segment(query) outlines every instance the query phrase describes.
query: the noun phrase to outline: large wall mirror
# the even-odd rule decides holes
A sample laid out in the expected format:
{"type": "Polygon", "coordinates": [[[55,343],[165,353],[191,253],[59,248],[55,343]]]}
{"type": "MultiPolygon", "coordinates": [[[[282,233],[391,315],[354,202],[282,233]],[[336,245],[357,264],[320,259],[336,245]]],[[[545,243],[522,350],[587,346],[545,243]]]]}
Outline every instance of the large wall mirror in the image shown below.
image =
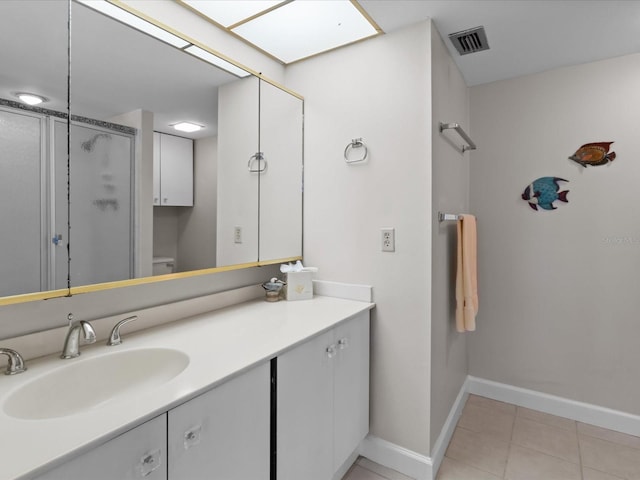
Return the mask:
{"type": "MultiPolygon", "coordinates": [[[[12,91],[28,87],[52,99],[61,91],[61,103],[48,102],[45,108],[66,113],[67,61],[67,17],[71,9],[69,126],[64,115],[44,118],[40,133],[22,134],[40,137],[40,164],[29,172],[44,190],[38,199],[31,198],[34,190],[3,201],[3,216],[12,222],[5,238],[12,241],[12,248],[24,247],[26,233],[15,234],[27,217],[39,229],[37,242],[42,251],[34,265],[16,265],[11,268],[34,277],[36,262],[41,283],[19,284],[8,277],[0,279],[0,297],[63,288],[69,280],[72,294],[79,287],[143,278],[152,281],[191,272],[213,273],[215,268],[239,268],[300,258],[302,251],[302,135],[303,99],[227,62],[224,69],[211,64],[219,60],[203,46],[168,33],[163,41],[128,25],[129,19],[115,20],[110,12],[97,11],[101,4],[126,15],[130,13],[105,2],[52,0],[26,1],[0,1],[0,59],[4,60],[0,81],[0,97],[11,100],[0,105],[0,142],[15,137],[2,115],[34,116],[37,112],[16,108],[12,91]],[[176,131],[175,124],[188,121],[203,128],[195,132],[176,131]],[[41,211],[47,199],[60,214],[41,211]],[[47,166],[46,159],[57,156],[65,160],[61,162],[47,166]],[[38,68],[23,68],[23,58],[29,58],[38,68]],[[57,58],[43,48],[59,49],[57,58]],[[68,205],[66,186],[67,172],[70,184],[68,205]],[[41,22],[33,22],[33,14],[42,15],[41,22]],[[43,264],[54,269],[42,273],[43,264]]],[[[5,144],[0,144],[3,169],[23,178],[26,174],[13,165],[28,152],[19,149],[7,156],[5,144]]],[[[22,123],[13,122],[10,128],[22,130],[22,123]]]]}

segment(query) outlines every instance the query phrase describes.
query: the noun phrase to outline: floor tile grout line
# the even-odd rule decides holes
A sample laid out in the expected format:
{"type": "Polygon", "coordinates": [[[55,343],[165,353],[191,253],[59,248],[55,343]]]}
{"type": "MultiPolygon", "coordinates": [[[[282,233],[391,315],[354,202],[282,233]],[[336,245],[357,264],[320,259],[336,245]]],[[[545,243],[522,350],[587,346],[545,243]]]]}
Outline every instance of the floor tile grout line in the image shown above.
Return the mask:
{"type": "Polygon", "coordinates": [[[456,458],[447,456],[444,457],[464,465],[470,467],[475,470],[494,476],[499,476],[492,472],[491,472],[480,467],[456,458]]]}
{"type": "Polygon", "coordinates": [[[581,467],[581,461],[579,457],[578,462],[571,461],[557,455],[552,454],[541,450],[536,448],[529,445],[524,445],[517,442],[511,442],[510,445],[514,445],[520,448],[528,449],[540,454],[545,455],[564,462],[581,467]]]}
{"type": "MultiPolygon", "coordinates": [[[[364,469],[368,472],[374,473],[373,474],[385,479],[386,480],[391,480],[390,478],[385,475],[384,475],[381,473],[366,467],[366,466],[362,464],[358,464],[359,467],[364,469]]],[[[406,478],[406,475],[402,474],[400,475],[404,475],[406,478]]]]}
{"type": "MultiPolygon", "coordinates": [[[[635,450],[638,450],[640,455],[640,447],[636,447],[611,440],[603,438],[598,436],[592,435],[586,433],[578,432],[578,436],[583,436],[591,438],[621,447],[627,448],[635,450]]],[[[611,431],[615,433],[620,433],[624,435],[629,435],[624,433],[615,431],[616,430],[604,429],[611,431]]],[[[636,436],[630,435],[629,436],[635,437],[636,436]]],[[[639,436],[635,438],[640,438],[639,436]]]]}
{"type": "Polygon", "coordinates": [[[510,458],[511,458],[511,452],[513,443],[513,439],[516,421],[518,414],[519,407],[516,406],[515,414],[513,420],[511,430],[508,447],[507,456],[502,476],[503,479],[506,479],[507,472],[510,458]]]}
{"type": "Polygon", "coordinates": [[[383,475],[380,473],[370,469],[371,468],[367,468],[365,465],[359,464],[359,467],[382,478],[386,480],[392,480],[387,477],[388,476],[383,475]]]}
{"type": "Polygon", "coordinates": [[[573,421],[575,422],[576,429],[575,433],[576,435],[576,439],[578,446],[578,454],[579,462],[580,476],[581,480],[584,480],[584,471],[582,457],[582,450],[578,431],[578,427],[577,422],[573,421]]]}

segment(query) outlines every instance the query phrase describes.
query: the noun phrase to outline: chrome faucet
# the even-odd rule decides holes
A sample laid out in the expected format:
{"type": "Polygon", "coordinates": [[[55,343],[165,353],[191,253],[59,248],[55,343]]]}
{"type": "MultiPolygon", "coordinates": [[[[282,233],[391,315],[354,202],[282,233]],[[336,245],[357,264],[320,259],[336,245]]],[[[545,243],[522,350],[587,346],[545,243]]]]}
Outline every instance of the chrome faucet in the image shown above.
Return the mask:
{"type": "Polygon", "coordinates": [[[118,322],[113,328],[111,332],[110,337],[107,343],[107,346],[113,346],[120,345],[122,342],[120,332],[120,327],[129,322],[136,320],[138,317],[134,315],[126,318],[118,322]]]}
{"type": "Polygon", "coordinates": [[[70,323],[70,327],[65,340],[63,351],[60,358],[67,359],[74,358],[80,356],[79,344],[80,346],[80,333],[82,332],[84,341],[89,344],[96,342],[96,336],[94,330],[89,322],[85,321],[74,322],[72,313],[68,315],[70,323]]]}
{"type": "Polygon", "coordinates": [[[27,369],[24,364],[24,360],[20,354],[14,350],[7,348],[0,348],[0,354],[4,354],[8,356],[8,362],[7,367],[5,371],[5,375],[11,375],[18,374],[23,372],[27,369]]]}

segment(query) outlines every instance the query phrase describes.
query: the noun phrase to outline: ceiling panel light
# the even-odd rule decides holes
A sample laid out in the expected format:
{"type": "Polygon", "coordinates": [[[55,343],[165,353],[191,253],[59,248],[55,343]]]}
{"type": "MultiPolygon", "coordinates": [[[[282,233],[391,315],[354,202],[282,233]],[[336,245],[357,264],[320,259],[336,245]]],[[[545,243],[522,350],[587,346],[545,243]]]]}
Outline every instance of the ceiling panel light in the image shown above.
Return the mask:
{"type": "Polygon", "coordinates": [[[345,45],[378,34],[377,30],[349,0],[335,0],[331,1],[321,0],[293,1],[238,26],[231,30],[251,43],[282,61],[288,63],[345,45]]]}
{"type": "Polygon", "coordinates": [[[197,46],[192,45],[183,50],[207,62],[223,69],[232,74],[242,78],[250,75],[250,73],[219,57],[197,46]]]}
{"type": "Polygon", "coordinates": [[[200,125],[195,124],[190,122],[181,122],[174,124],[173,127],[175,130],[192,133],[201,130],[203,127],[200,125]]]}
{"type": "Polygon", "coordinates": [[[225,27],[229,27],[258,14],[282,2],[279,0],[274,1],[266,0],[218,0],[214,1],[208,0],[183,0],[184,3],[221,25],[225,27]]]}
{"type": "Polygon", "coordinates": [[[177,48],[181,49],[191,44],[179,37],[137,16],[132,14],[121,8],[104,0],[77,0],[78,2],[102,13],[132,27],[156,38],[177,48]]]}
{"type": "Polygon", "coordinates": [[[47,101],[48,99],[44,97],[30,93],[24,92],[18,92],[14,95],[24,103],[32,106],[40,104],[47,101]]]}

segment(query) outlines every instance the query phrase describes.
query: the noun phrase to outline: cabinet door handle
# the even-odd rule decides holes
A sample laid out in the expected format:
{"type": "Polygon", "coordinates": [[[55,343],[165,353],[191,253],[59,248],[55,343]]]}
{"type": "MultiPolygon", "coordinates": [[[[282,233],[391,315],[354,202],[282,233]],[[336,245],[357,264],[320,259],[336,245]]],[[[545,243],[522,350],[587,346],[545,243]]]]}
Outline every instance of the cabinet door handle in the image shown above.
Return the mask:
{"type": "Polygon", "coordinates": [[[185,451],[192,447],[200,443],[201,437],[202,425],[197,426],[192,428],[184,433],[184,445],[185,451]]]}
{"type": "Polygon", "coordinates": [[[143,455],[140,460],[138,467],[139,477],[145,477],[149,475],[161,466],[161,450],[157,449],[149,452],[143,455]]]}
{"type": "Polygon", "coordinates": [[[349,345],[349,340],[347,337],[343,337],[338,341],[338,345],[341,350],[342,350],[348,347],[349,345]]]}
{"type": "Polygon", "coordinates": [[[336,347],[333,343],[332,345],[329,345],[326,349],[326,353],[329,359],[333,358],[336,354],[336,347]]]}

